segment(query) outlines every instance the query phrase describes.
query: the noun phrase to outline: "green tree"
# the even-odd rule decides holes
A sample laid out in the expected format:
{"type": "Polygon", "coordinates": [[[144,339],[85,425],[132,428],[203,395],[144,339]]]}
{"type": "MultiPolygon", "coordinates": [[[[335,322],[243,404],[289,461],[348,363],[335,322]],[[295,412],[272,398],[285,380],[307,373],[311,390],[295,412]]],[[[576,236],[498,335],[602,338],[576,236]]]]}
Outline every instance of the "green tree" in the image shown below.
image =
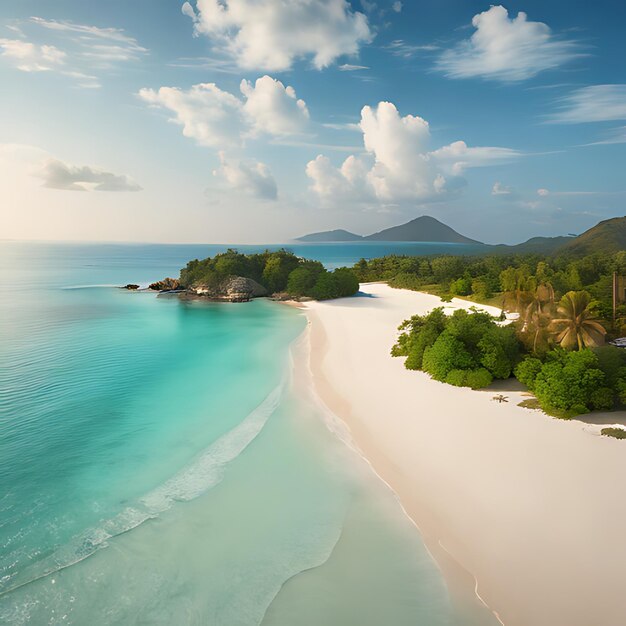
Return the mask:
{"type": "Polygon", "coordinates": [[[554,409],[571,412],[575,414],[588,412],[591,408],[604,408],[603,404],[598,407],[594,402],[594,391],[605,387],[605,375],[599,368],[599,362],[597,356],[590,350],[584,349],[579,351],[569,352],[562,350],[558,350],[549,354],[548,359],[543,365],[534,382],[534,392],[543,408],[549,411],[554,409]]]}
{"type": "Polygon", "coordinates": [[[556,341],[565,349],[576,349],[581,350],[586,347],[598,346],[603,344],[606,331],[590,310],[591,297],[587,291],[571,291],[563,296],[557,308],[557,317],[551,321],[550,327],[555,336],[556,341]]]}

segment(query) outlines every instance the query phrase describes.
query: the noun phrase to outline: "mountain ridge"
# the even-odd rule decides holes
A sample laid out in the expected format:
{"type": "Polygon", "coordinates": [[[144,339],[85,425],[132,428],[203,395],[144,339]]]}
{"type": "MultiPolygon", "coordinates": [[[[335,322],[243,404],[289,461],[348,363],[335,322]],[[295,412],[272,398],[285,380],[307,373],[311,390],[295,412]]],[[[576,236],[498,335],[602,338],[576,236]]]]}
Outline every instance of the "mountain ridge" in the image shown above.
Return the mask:
{"type": "Polygon", "coordinates": [[[413,219],[406,223],[388,228],[366,236],[362,236],[343,229],[338,229],[308,234],[295,239],[302,242],[334,242],[367,241],[428,242],[481,244],[482,242],[464,236],[449,226],[430,216],[425,215],[413,219]]]}

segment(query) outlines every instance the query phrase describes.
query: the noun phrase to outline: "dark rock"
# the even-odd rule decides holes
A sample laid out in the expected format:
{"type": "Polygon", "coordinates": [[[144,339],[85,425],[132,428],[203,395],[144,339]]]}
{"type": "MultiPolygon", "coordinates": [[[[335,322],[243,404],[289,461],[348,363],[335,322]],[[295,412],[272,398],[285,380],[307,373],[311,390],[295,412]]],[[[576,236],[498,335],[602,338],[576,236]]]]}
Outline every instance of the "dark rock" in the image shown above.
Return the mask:
{"type": "Polygon", "coordinates": [[[139,289],[139,285],[135,284],[128,284],[121,288],[131,290],[137,290],[139,289]]]}
{"type": "Polygon", "coordinates": [[[177,290],[181,288],[180,283],[178,279],[170,278],[169,277],[159,281],[155,282],[149,285],[150,289],[158,291],[172,291],[177,290]]]}

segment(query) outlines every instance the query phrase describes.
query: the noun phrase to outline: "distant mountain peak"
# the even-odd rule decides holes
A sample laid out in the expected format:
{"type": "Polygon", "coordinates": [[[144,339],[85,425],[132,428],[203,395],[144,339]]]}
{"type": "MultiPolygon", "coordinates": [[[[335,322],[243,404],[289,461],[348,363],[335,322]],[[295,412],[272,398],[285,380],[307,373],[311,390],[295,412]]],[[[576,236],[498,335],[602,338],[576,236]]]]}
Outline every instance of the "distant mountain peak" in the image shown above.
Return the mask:
{"type": "Polygon", "coordinates": [[[415,218],[404,224],[386,229],[370,235],[363,237],[342,229],[314,233],[298,238],[298,241],[307,242],[340,242],[357,241],[422,242],[479,244],[482,243],[464,236],[435,218],[426,215],[415,218]]]}
{"type": "Polygon", "coordinates": [[[361,241],[363,237],[343,229],[334,229],[336,230],[325,231],[313,233],[297,238],[298,241],[305,242],[338,242],[361,241]]]}
{"type": "Polygon", "coordinates": [[[386,229],[366,237],[367,240],[380,241],[419,242],[436,242],[453,243],[480,244],[480,242],[462,235],[450,227],[431,216],[426,215],[415,218],[404,224],[386,229]]]}

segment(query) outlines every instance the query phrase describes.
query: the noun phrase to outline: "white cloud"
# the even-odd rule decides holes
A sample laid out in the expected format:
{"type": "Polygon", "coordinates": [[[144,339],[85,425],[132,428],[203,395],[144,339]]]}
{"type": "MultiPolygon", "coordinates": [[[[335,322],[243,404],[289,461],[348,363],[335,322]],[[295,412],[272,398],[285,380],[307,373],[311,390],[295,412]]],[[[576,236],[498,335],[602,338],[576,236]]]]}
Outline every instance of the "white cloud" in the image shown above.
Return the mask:
{"type": "Polygon", "coordinates": [[[254,160],[230,161],[223,152],[219,152],[221,166],[213,171],[213,175],[223,183],[229,189],[242,192],[257,198],[272,200],[277,199],[277,187],[276,182],[269,168],[266,164],[254,160]]]}
{"type": "Polygon", "coordinates": [[[257,79],[254,85],[250,81],[242,80],[240,88],[246,100],[243,106],[244,113],[248,116],[251,124],[251,131],[252,135],[268,134],[276,136],[299,134],[308,122],[310,116],[306,103],[301,99],[297,98],[295,90],[290,86],[285,87],[281,82],[266,75],[257,79]]]}
{"type": "Polygon", "coordinates": [[[584,87],[572,92],[561,100],[561,110],[550,117],[549,121],[560,123],[580,123],[622,120],[626,120],[626,84],[604,84],[584,87]]]}
{"type": "Polygon", "coordinates": [[[217,87],[213,82],[194,85],[187,91],[172,87],[162,87],[157,90],[144,88],[139,91],[139,97],[150,105],[165,108],[174,114],[172,121],[183,126],[183,135],[194,139],[201,145],[220,149],[240,146],[244,137],[265,134],[280,136],[296,134],[302,131],[309,118],[309,113],[304,101],[297,98],[294,89],[268,76],[263,76],[253,84],[247,81],[241,82],[242,99],[217,87]]]}
{"type": "Polygon", "coordinates": [[[76,191],[87,191],[91,189],[95,191],[140,191],[142,188],[128,176],[115,174],[88,166],[79,166],[69,165],[57,159],[50,158],[35,175],[44,180],[43,186],[54,189],[76,191]]]}
{"type": "Polygon", "coordinates": [[[397,0],[393,3],[392,8],[392,10],[397,13],[399,13],[401,12],[403,7],[403,3],[399,0],[397,0]]]}
{"type": "Polygon", "coordinates": [[[139,91],[139,97],[150,105],[165,108],[175,114],[171,121],[183,126],[183,135],[194,139],[201,145],[216,148],[231,147],[239,144],[242,125],[242,105],[240,100],[228,92],[221,90],[213,83],[199,83],[186,91],[173,87],[162,87],[156,90],[144,88],[139,91]]]}
{"type": "Polygon", "coordinates": [[[56,70],[65,64],[67,54],[54,46],[48,45],[40,45],[25,41],[16,39],[0,39],[0,55],[8,60],[16,66],[19,70],[27,72],[36,72],[56,70]]]}
{"type": "Polygon", "coordinates": [[[345,63],[337,67],[341,71],[357,71],[370,69],[369,67],[361,65],[349,64],[345,63]]]}
{"type": "Polygon", "coordinates": [[[494,183],[491,194],[495,196],[502,195],[512,195],[512,190],[510,187],[503,185],[498,181],[494,183]]]}
{"type": "Polygon", "coordinates": [[[509,18],[507,9],[502,6],[492,6],[486,11],[473,16],[472,24],[476,30],[469,39],[463,41],[453,48],[442,52],[436,63],[437,68],[453,78],[467,78],[478,77],[508,82],[528,79],[545,70],[555,68],[580,55],[577,42],[556,38],[545,23],[529,21],[526,14],[520,11],[515,18],[509,18]]]}
{"type": "Polygon", "coordinates": [[[30,17],[31,22],[49,30],[66,33],[73,33],[84,39],[97,39],[113,41],[123,45],[129,49],[139,52],[147,52],[147,50],[139,45],[136,39],[130,36],[126,35],[122,29],[112,28],[102,28],[90,25],[79,24],[68,21],[47,20],[39,17],[30,17]]]}
{"type": "Polygon", "coordinates": [[[139,60],[147,51],[135,39],[116,28],[104,28],[65,21],[49,20],[38,17],[33,17],[20,22],[20,26],[13,26],[14,32],[18,33],[21,39],[0,39],[0,55],[13,64],[20,70],[30,72],[55,71],[65,76],[75,79],[79,87],[90,88],[101,87],[98,78],[92,74],[98,69],[107,70],[120,64],[139,60]],[[53,39],[55,46],[48,42],[38,43],[42,29],[46,31],[46,37],[53,39]],[[25,31],[31,36],[27,38],[25,31]]]}
{"type": "Polygon", "coordinates": [[[409,44],[403,40],[399,39],[391,42],[385,48],[394,56],[406,59],[410,59],[416,56],[420,52],[432,52],[439,49],[435,44],[417,45],[409,44]]]}
{"type": "Polygon", "coordinates": [[[401,117],[395,106],[388,102],[380,102],[376,108],[364,107],[361,112],[360,126],[367,155],[363,157],[349,156],[339,168],[335,168],[326,156],[321,155],[307,164],[306,174],[312,181],[312,190],[324,199],[340,197],[357,201],[367,199],[382,202],[394,202],[406,200],[430,201],[461,188],[466,183],[460,176],[467,168],[482,167],[513,159],[521,155],[517,151],[505,148],[491,147],[468,147],[462,140],[433,151],[430,147],[430,131],[428,122],[417,116],[408,115],[401,117]]]}
{"type": "Polygon", "coordinates": [[[347,0],[300,0],[296,2],[277,2],[273,0],[197,0],[195,8],[188,2],[183,3],[182,12],[193,19],[195,33],[209,36],[222,51],[226,51],[242,68],[281,71],[289,69],[297,59],[312,58],[313,65],[319,69],[328,66],[341,56],[357,54],[362,43],[368,43],[373,38],[366,15],[353,11],[347,0]]]}

